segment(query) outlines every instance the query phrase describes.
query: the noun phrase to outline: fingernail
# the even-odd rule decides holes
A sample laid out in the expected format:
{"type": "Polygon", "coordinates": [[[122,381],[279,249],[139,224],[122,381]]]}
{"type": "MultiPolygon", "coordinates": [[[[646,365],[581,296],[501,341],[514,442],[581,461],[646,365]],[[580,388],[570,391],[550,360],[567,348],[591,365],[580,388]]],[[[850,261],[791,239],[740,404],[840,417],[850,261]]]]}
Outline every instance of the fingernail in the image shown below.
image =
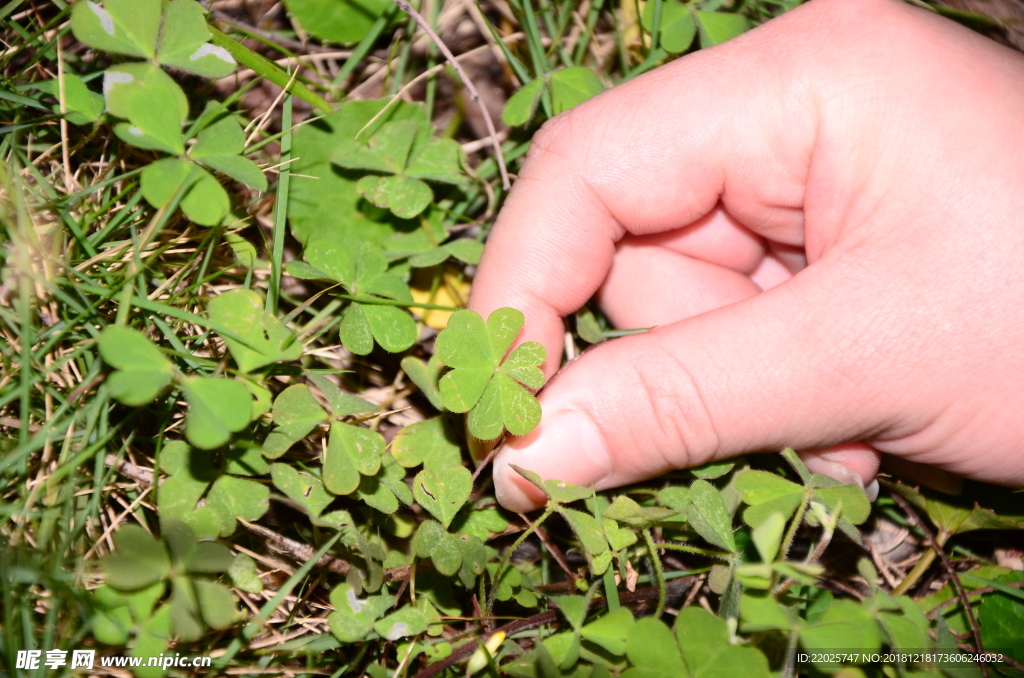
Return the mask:
{"type": "Polygon", "coordinates": [[[840,463],[843,458],[841,453],[810,453],[805,455],[800,455],[809,471],[825,475],[845,484],[855,484],[863,489],[865,485],[863,480],[859,474],[840,463]]]}
{"type": "Polygon", "coordinates": [[[527,436],[511,440],[495,461],[494,469],[496,497],[501,504],[511,510],[531,510],[544,501],[543,497],[508,465],[512,464],[539,474],[545,480],[556,479],[587,487],[597,485],[612,474],[611,456],[599,432],[589,418],[575,411],[567,410],[555,413],[544,419],[535,431],[527,436]]]}
{"type": "Polygon", "coordinates": [[[870,483],[865,488],[865,492],[870,502],[874,502],[878,498],[879,492],[880,487],[877,478],[870,483]]]}

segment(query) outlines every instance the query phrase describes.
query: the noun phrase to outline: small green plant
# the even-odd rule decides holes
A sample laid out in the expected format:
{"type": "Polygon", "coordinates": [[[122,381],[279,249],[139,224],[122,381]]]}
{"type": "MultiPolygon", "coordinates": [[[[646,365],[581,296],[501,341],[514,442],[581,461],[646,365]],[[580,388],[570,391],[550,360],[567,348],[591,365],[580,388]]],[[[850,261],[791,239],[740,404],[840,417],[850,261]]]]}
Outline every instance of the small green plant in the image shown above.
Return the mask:
{"type": "MultiPolygon", "coordinates": [[[[418,22],[385,0],[289,0],[251,27],[253,3],[183,0],[109,0],[39,3],[14,0],[0,7],[0,127],[0,512],[0,674],[35,676],[23,652],[87,648],[101,656],[209,655],[217,675],[265,672],[380,678],[682,676],[978,676],[962,648],[1003,652],[1010,661],[988,664],[989,675],[1006,674],[1018,661],[1024,606],[1013,536],[1024,524],[1018,494],[968,482],[958,497],[893,481],[873,507],[861,489],[809,473],[792,451],[717,462],[618,490],[598,491],[516,469],[548,499],[540,514],[514,515],[497,504],[488,465],[498,444],[533,430],[542,416],[535,393],[556,358],[520,336],[526,318],[511,308],[485,318],[463,308],[504,190],[493,139],[482,139],[464,89],[418,22]],[[835,648],[885,654],[891,661],[833,660],[835,648]],[[927,654],[952,655],[951,664],[928,663],[927,654]]],[[[498,143],[514,175],[540,122],[682,54],[726,41],[797,2],[509,2],[472,5],[422,3],[422,22],[445,37],[492,107],[508,94],[498,143]]],[[[566,338],[567,351],[641,330],[614,329],[597,311],[583,308],[566,338]]],[[[159,678],[165,669],[139,665],[135,676],[159,678]]]]}

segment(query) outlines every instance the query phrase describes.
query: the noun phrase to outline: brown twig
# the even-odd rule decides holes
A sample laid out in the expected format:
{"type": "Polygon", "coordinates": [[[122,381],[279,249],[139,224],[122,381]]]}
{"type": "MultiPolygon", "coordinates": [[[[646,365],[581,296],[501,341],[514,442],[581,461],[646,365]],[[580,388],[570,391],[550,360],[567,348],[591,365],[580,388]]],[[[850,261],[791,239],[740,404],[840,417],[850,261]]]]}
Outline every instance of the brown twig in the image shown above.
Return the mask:
{"type": "MultiPolygon", "coordinates": [[[[566,575],[571,593],[575,593],[576,589],[575,582],[576,576],[569,566],[560,548],[551,539],[547,532],[541,527],[536,527],[535,532],[540,540],[548,549],[552,556],[566,575]]],[[[519,517],[528,527],[532,526],[529,520],[524,514],[519,513],[519,517]]]]}
{"type": "Polygon", "coordinates": [[[496,155],[504,189],[508,191],[511,187],[507,168],[492,118],[475,87],[456,58],[426,20],[405,0],[394,0],[401,9],[412,17],[423,31],[428,35],[452,66],[465,86],[472,100],[476,103],[482,114],[496,155]]]}
{"type": "MultiPolygon", "coordinates": [[[[486,640],[498,633],[504,633],[509,637],[557,621],[559,617],[558,610],[550,610],[527,618],[515,620],[488,633],[482,640],[486,640]]],[[[428,666],[414,676],[414,678],[431,678],[471,655],[480,646],[481,640],[478,638],[457,648],[445,659],[428,666]]],[[[657,599],[659,595],[659,587],[645,587],[632,593],[619,593],[620,604],[628,604],[657,599]]],[[[683,577],[667,582],[667,588],[673,589],[672,593],[681,592],[690,585],[691,577],[683,577]]],[[[595,598],[592,607],[606,606],[607,602],[605,598],[595,598]]]]}
{"type": "MultiPolygon", "coordinates": [[[[263,537],[283,551],[301,561],[308,561],[314,556],[314,549],[310,546],[288,538],[262,526],[249,522],[239,517],[238,522],[255,534],[263,537]]],[[[320,567],[341,575],[347,575],[352,566],[346,561],[326,554],[320,558],[317,564],[320,567]]],[[[411,574],[409,565],[384,570],[384,580],[389,582],[405,579],[411,574]]]]}
{"type": "MultiPolygon", "coordinates": [[[[951,561],[938,543],[930,529],[909,504],[898,492],[891,492],[890,495],[908,517],[911,524],[915,525],[922,531],[931,547],[938,556],[946,569],[956,590],[969,622],[978,653],[984,653],[979,626],[972,610],[968,596],[951,561]]],[[[987,678],[988,672],[986,663],[982,660],[980,667],[983,675],[987,678]]]]}
{"type": "MultiPolygon", "coordinates": [[[[926,613],[926,616],[930,619],[934,619],[937,614],[946,608],[958,603],[963,603],[959,597],[954,597],[941,603],[926,613]]],[[[985,586],[965,593],[969,598],[975,596],[995,592],[999,590],[994,587],[990,586],[985,586]]],[[[1020,588],[1024,586],[1024,581],[1019,582],[1007,582],[1003,585],[1020,588]]]]}

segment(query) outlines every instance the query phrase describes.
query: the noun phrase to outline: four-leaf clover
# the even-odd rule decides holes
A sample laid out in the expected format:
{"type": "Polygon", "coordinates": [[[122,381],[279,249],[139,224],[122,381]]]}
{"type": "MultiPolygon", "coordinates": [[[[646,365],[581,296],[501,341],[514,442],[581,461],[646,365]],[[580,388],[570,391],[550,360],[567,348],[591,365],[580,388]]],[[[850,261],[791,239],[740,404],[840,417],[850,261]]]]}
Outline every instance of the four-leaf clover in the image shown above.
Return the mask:
{"type": "Polygon", "coordinates": [[[544,375],[539,366],[546,360],[546,350],[538,342],[527,342],[519,346],[505,359],[506,354],[523,326],[524,316],[519,310],[503,308],[493,312],[485,323],[477,312],[465,310],[454,313],[436,341],[436,354],[440,361],[453,369],[442,377],[439,384],[441,399],[448,410],[460,413],[469,411],[468,424],[471,434],[482,440],[496,439],[505,428],[514,435],[525,435],[539,423],[541,412],[539,403],[524,387],[536,389],[544,384],[544,375]]]}

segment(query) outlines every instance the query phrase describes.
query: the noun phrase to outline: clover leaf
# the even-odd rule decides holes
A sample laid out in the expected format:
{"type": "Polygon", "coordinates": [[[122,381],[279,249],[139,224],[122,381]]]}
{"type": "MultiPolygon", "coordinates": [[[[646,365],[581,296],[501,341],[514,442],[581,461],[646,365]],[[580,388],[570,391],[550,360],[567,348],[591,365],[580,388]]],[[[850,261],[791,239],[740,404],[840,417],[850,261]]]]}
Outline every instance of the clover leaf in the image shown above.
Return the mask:
{"type": "Polygon", "coordinates": [[[540,422],[540,404],[524,387],[535,389],[543,385],[544,375],[539,367],[546,358],[545,348],[537,342],[528,342],[519,346],[505,359],[506,354],[522,327],[524,320],[522,312],[509,308],[503,308],[492,312],[486,323],[476,311],[465,310],[454,313],[436,341],[435,350],[440,361],[453,369],[441,378],[439,385],[442,402],[451,411],[461,413],[469,411],[468,424],[470,432],[481,440],[496,439],[505,428],[514,435],[526,435],[540,422]]]}
{"type": "Polygon", "coordinates": [[[748,21],[742,14],[696,10],[695,14],[700,28],[700,40],[701,48],[705,48],[720,44],[737,36],[746,31],[749,27],[748,21]]]}
{"type": "Polygon", "coordinates": [[[116,325],[105,328],[98,340],[100,353],[106,363],[117,369],[107,380],[107,385],[113,397],[121,403],[132,406],[140,406],[151,402],[174,378],[173,365],[143,333],[133,329],[116,325]]]}
{"type": "Polygon", "coordinates": [[[411,468],[422,464],[426,470],[441,472],[448,468],[459,465],[461,461],[461,449],[450,428],[443,417],[435,417],[406,426],[396,435],[391,446],[391,454],[400,466],[411,468]]]}
{"type": "Polygon", "coordinates": [[[354,139],[336,149],[332,159],[333,163],[346,169],[379,173],[362,177],[357,184],[357,190],[368,200],[379,207],[386,208],[400,218],[409,219],[423,212],[433,199],[433,193],[427,181],[461,186],[466,183],[463,173],[464,153],[458,143],[448,138],[430,139],[430,127],[409,119],[386,122],[363,143],[354,139]]]}
{"type": "Polygon", "coordinates": [[[255,450],[230,450],[217,461],[210,455],[192,449],[182,441],[172,441],[161,451],[160,468],[169,475],[161,482],[158,497],[158,510],[162,519],[173,519],[182,521],[203,538],[230,536],[235,531],[237,517],[253,522],[265,514],[268,508],[269,493],[266,486],[249,478],[267,473],[270,469],[255,450]]]}
{"type": "MultiPolygon", "coordinates": [[[[66,112],[65,116],[71,124],[82,125],[94,122],[102,116],[105,104],[103,96],[89,89],[85,82],[74,73],[64,73],[64,105],[66,112]]],[[[53,80],[36,83],[37,87],[50,94],[59,101],[61,97],[60,82],[57,78],[53,80]]],[[[60,114],[62,106],[58,103],[51,106],[54,112],[60,114]]]]}
{"type": "Polygon", "coordinates": [[[292,276],[307,279],[321,279],[339,282],[354,299],[346,311],[340,329],[340,339],[347,349],[358,355],[365,355],[371,352],[375,340],[381,347],[390,352],[401,352],[413,345],[417,337],[416,324],[408,313],[397,307],[380,303],[381,298],[409,304],[414,303],[408,286],[396,276],[387,272],[387,260],[378,246],[364,242],[353,259],[345,243],[337,234],[318,237],[307,244],[304,254],[308,264],[293,262],[286,268],[292,276]]]}
{"type": "Polygon", "coordinates": [[[324,410],[307,385],[301,384],[294,384],[280,393],[274,401],[272,416],[276,427],[267,437],[263,446],[263,454],[270,458],[277,458],[284,454],[291,446],[308,435],[316,426],[333,418],[340,418],[359,413],[372,412],[378,410],[376,406],[354,395],[342,392],[333,382],[321,375],[307,373],[324,395],[331,409],[331,414],[324,410]]]}
{"type": "Polygon", "coordinates": [[[362,599],[358,598],[359,591],[346,582],[334,588],[329,597],[335,611],[328,615],[328,623],[334,636],[344,643],[353,643],[361,640],[372,631],[374,622],[380,618],[395,602],[394,596],[385,593],[362,599]]]}
{"type": "MultiPolygon", "coordinates": [[[[693,10],[677,0],[663,0],[661,6],[661,19],[658,45],[674,55],[687,51],[692,44],[697,31],[697,26],[693,10]]],[[[649,3],[644,6],[642,14],[642,20],[644,27],[650,30],[654,22],[654,11],[655,3],[649,3]]]]}
{"type": "Polygon", "coordinates": [[[296,360],[302,356],[302,345],[280,320],[263,310],[263,301],[259,294],[252,290],[241,288],[223,293],[211,299],[208,307],[210,318],[226,327],[245,340],[245,344],[228,337],[223,337],[241,372],[246,373],[275,362],[296,360]]]}
{"type": "Polygon", "coordinates": [[[509,99],[502,113],[502,121],[509,126],[518,126],[526,124],[531,120],[542,97],[546,95],[551,97],[554,115],[570,109],[588,99],[604,91],[604,87],[593,70],[582,66],[575,66],[551,72],[526,84],[509,99]]]}
{"type": "Polygon", "coordinates": [[[444,367],[436,355],[432,355],[427,362],[412,356],[407,356],[401,360],[401,368],[409,378],[421,391],[428,400],[437,410],[441,411],[445,409],[439,390],[438,382],[444,367]]]}
{"type": "Polygon", "coordinates": [[[458,238],[428,251],[410,257],[408,262],[411,267],[418,268],[430,267],[441,263],[451,257],[468,264],[475,265],[479,263],[483,252],[483,245],[478,241],[466,238],[458,238]]]}
{"type": "Polygon", "coordinates": [[[227,378],[209,377],[181,378],[180,386],[189,405],[189,412],[186,422],[185,435],[190,443],[202,449],[214,449],[228,442],[232,434],[241,431],[249,424],[252,410],[252,397],[248,389],[240,382],[227,378]]]}
{"type": "MultiPolygon", "coordinates": [[[[142,626],[152,635],[160,636],[153,627],[164,627],[162,643],[150,638],[158,653],[165,647],[167,636],[175,636],[179,641],[188,642],[199,639],[207,626],[216,629],[226,629],[240,619],[234,596],[225,585],[200,576],[228,572],[234,560],[227,548],[215,542],[197,542],[194,532],[184,523],[171,519],[161,521],[162,531],[159,539],[135,524],[123,527],[113,534],[115,550],[103,558],[101,565],[107,585],[119,592],[139,591],[142,595],[129,598],[126,602],[131,616],[139,622],[166,591],[165,582],[170,584],[171,596],[142,626]]],[[[114,613],[114,618],[125,622],[124,613],[114,613]]]]}
{"type": "Polygon", "coordinates": [[[73,4],[71,15],[72,31],[78,40],[96,49],[145,59],[207,77],[222,77],[234,71],[236,63],[227,50],[209,43],[211,35],[206,25],[204,9],[194,0],[115,0],[105,0],[103,7],[89,0],[73,4]]]}
{"type": "Polygon", "coordinates": [[[415,478],[413,485],[413,495],[419,505],[433,515],[446,528],[450,525],[455,516],[468,499],[472,490],[472,473],[460,464],[443,468],[421,470],[415,478]]]}
{"type": "Polygon", "coordinates": [[[333,421],[330,428],[330,433],[327,446],[323,454],[323,483],[329,491],[337,495],[347,495],[353,493],[360,486],[361,476],[374,476],[380,470],[386,443],[380,434],[370,429],[333,421]]]}
{"type": "Polygon", "coordinates": [[[206,226],[213,226],[219,224],[227,214],[230,208],[230,201],[226,192],[213,175],[194,163],[178,158],[165,158],[149,164],[143,170],[140,183],[143,197],[153,206],[159,208],[168,203],[179,190],[184,191],[180,204],[182,211],[195,223],[206,226]]]}
{"type": "Polygon", "coordinates": [[[267,191],[267,182],[263,173],[254,162],[241,155],[244,149],[244,134],[240,125],[234,117],[228,115],[202,130],[198,135],[194,144],[187,154],[190,158],[201,163],[259,191],[267,191]]]}
{"type": "Polygon", "coordinates": [[[844,485],[822,474],[809,474],[801,461],[791,450],[785,450],[784,456],[795,468],[803,481],[803,486],[774,474],[757,470],[749,470],[735,476],[735,486],[744,502],[749,505],[743,515],[744,521],[755,529],[773,514],[778,513],[788,520],[803,501],[822,504],[830,513],[842,506],[837,526],[852,539],[859,542],[859,535],[853,526],[863,523],[870,515],[870,504],[863,490],[855,485],[844,485]]]}

